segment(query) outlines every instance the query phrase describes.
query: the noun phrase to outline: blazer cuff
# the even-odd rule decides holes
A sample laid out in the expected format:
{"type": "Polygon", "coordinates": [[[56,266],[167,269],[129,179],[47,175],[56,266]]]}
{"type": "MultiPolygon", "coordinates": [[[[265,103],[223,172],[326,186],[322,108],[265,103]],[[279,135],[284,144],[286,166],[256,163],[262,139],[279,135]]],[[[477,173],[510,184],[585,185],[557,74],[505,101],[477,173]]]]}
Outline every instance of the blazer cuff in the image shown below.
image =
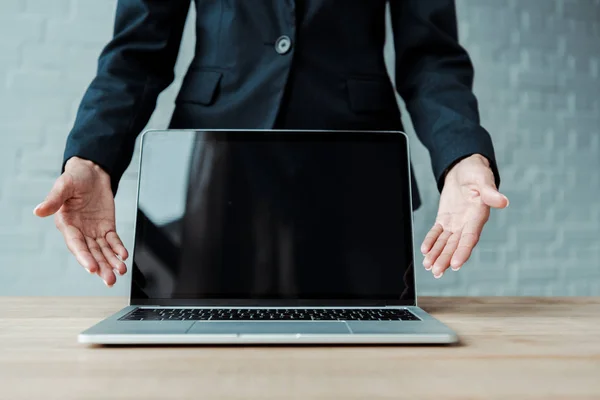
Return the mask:
{"type": "Polygon", "coordinates": [[[435,155],[432,155],[432,165],[438,189],[441,193],[444,185],[446,173],[457,163],[465,158],[478,153],[488,159],[492,171],[494,175],[495,184],[498,189],[501,182],[494,150],[491,139],[486,131],[479,133],[459,144],[454,145],[450,145],[437,151],[435,155]]]}
{"type": "Polygon", "coordinates": [[[76,144],[68,144],[64,153],[61,170],[61,174],[65,171],[65,167],[68,160],[73,157],[77,157],[91,161],[96,164],[101,168],[109,175],[111,183],[111,188],[114,196],[116,195],[118,188],[119,182],[124,172],[117,166],[115,161],[117,158],[113,151],[108,149],[104,149],[98,146],[92,148],[88,147],[84,147],[76,144]]]}

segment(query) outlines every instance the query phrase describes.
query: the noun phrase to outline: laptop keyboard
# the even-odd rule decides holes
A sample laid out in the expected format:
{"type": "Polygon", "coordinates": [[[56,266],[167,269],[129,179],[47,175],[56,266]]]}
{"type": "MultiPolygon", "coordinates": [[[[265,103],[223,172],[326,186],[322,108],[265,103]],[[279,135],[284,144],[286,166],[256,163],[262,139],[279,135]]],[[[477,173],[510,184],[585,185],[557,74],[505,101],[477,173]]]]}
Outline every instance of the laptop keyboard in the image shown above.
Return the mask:
{"type": "Polygon", "coordinates": [[[189,309],[181,308],[138,308],[119,319],[129,321],[203,321],[207,320],[214,321],[266,320],[272,321],[277,320],[311,320],[315,321],[336,320],[379,321],[421,321],[418,317],[405,309],[298,309],[294,308],[288,309],[279,308],[273,309],[215,309],[193,308],[189,309]]]}

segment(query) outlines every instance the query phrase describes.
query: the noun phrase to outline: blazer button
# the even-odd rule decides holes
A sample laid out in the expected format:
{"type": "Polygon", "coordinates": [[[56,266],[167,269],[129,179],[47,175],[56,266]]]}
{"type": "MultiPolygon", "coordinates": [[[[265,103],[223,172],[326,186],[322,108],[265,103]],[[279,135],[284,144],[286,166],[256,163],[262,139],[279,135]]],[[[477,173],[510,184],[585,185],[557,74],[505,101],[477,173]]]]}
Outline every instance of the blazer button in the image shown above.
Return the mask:
{"type": "Polygon", "coordinates": [[[284,35],[280,37],[276,41],[275,45],[275,49],[278,54],[283,55],[289,52],[291,48],[292,41],[291,41],[290,37],[284,35]]]}

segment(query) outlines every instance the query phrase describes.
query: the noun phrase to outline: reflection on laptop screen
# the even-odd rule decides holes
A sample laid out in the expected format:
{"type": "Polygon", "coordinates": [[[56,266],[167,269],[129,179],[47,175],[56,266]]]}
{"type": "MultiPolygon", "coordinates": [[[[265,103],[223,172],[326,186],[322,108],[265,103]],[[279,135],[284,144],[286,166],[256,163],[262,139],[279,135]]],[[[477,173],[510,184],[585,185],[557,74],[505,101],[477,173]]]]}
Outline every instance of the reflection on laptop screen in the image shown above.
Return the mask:
{"type": "Polygon", "coordinates": [[[221,132],[166,131],[146,133],[143,140],[133,271],[132,299],[290,299],[371,300],[386,301],[414,299],[411,221],[408,160],[405,138],[400,134],[342,132],[330,133],[284,132],[221,132]]]}

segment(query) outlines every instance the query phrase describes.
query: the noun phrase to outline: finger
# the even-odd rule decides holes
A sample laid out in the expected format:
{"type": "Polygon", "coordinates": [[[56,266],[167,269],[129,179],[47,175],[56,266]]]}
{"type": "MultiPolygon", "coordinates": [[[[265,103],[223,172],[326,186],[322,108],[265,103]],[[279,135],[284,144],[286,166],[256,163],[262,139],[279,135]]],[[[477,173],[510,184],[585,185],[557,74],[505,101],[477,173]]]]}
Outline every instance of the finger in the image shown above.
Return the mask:
{"type": "Polygon", "coordinates": [[[100,247],[96,240],[88,237],[86,237],[86,242],[91,253],[97,262],[100,268],[98,272],[99,276],[103,279],[106,285],[110,287],[116,282],[116,277],[111,266],[110,266],[102,252],[100,247]]]}
{"type": "Polygon", "coordinates": [[[486,220],[485,216],[471,220],[467,223],[462,231],[458,246],[451,260],[451,265],[452,269],[457,270],[469,259],[473,249],[479,241],[482,230],[486,220]]]}
{"type": "Polygon", "coordinates": [[[122,261],[117,258],[112,248],[105,239],[100,238],[96,240],[105,258],[111,267],[115,270],[121,275],[125,274],[126,270],[126,266],[122,261]]]}
{"type": "Polygon", "coordinates": [[[484,185],[480,190],[480,195],[483,203],[491,207],[496,208],[504,208],[509,205],[509,201],[507,197],[499,192],[494,186],[488,185],[484,185]]]}
{"type": "Polygon", "coordinates": [[[94,273],[100,268],[92,255],[88,247],[84,237],[80,230],[72,226],[68,226],[62,227],[61,225],[60,230],[64,237],[68,249],[75,257],[79,264],[85,268],[89,273],[94,273]]]}
{"type": "Polygon", "coordinates": [[[128,257],[128,252],[122,242],[119,236],[116,232],[112,231],[105,236],[107,243],[112,247],[113,252],[119,256],[122,260],[126,260],[128,257]]]}
{"type": "Polygon", "coordinates": [[[432,266],[437,259],[439,255],[440,255],[452,233],[448,231],[443,231],[439,236],[437,240],[431,249],[428,253],[423,262],[424,267],[428,270],[430,270],[432,266]]]}
{"type": "Polygon", "coordinates": [[[72,186],[69,180],[64,173],[57,179],[45,200],[34,209],[34,215],[41,217],[46,217],[57,212],[66,201],[72,194],[72,186]]]}
{"type": "Polygon", "coordinates": [[[440,235],[443,231],[443,227],[439,224],[436,223],[431,229],[426,236],[421,246],[421,251],[424,256],[429,252],[436,241],[440,235]]]}
{"type": "Polygon", "coordinates": [[[435,262],[432,268],[432,272],[435,278],[440,278],[450,265],[451,259],[458,246],[460,238],[460,232],[454,232],[448,240],[442,252],[435,262]]]}

